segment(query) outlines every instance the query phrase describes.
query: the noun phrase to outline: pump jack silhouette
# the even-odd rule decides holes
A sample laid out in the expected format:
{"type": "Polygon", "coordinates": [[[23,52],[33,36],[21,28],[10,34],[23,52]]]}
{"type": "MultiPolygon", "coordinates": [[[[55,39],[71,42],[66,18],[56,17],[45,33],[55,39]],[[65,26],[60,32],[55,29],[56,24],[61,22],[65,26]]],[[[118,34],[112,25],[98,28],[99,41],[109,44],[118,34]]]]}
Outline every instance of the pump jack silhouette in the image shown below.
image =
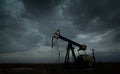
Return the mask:
{"type": "MultiPolygon", "coordinates": [[[[54,34],[52,38],[52,49],[55,44],[54,39],[58,40],[59,39],[60,39],[67,42],[68,43],[67,48],[65,59],[64,63],[70,63],[70,59],[69,54],[70,56],[70,50],[72,53],[72,55],[74,59],[74,62],[78,61],[77,60],[77,58],[75,54],[73,45],[77,46],[79,48],[78,51],[82,50],[85,51],[87,47],[88,46],[84,44],[82,45],[69,39],[65,37],[60,34],[60,30],[58,29],[54,34]]],[[[95,61],[94,53],[94,49],[93,52],[93,58],[95,61]]]]}

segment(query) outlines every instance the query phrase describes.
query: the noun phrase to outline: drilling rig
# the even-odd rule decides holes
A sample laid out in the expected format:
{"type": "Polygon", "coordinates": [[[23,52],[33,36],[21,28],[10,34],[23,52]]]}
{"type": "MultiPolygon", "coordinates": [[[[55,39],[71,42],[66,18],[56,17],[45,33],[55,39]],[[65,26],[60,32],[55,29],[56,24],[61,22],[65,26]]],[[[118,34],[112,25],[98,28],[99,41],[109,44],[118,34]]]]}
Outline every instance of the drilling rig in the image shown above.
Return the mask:
{"type": "Polygon", "coordinates": [[[80,49],[76,50],[79,52],[81,50],[86,51],[87,47],[88,46],[84,44],[80,44],[65,37],[60,34],[60,30],[58,29],[54,34],[52,37],[52,49],[58,39],[60,39],[68,43],[66,52],[65,59],[64,63],[70,63],[70,50],[72,53],[72,55],[74,59],[74,63],[81,64],[83,65],[84,63],[86,66],[90,66],[94,64],[92,63],[95,63],[94,50],[92,50],[92,56],[86,55],[79,55],[77,58],[74,51],[75,47],[74,49],[73,45],[78,47],[80,49]],[[55,43],[54,40],[54,39],[56,39],[55,43]]]}

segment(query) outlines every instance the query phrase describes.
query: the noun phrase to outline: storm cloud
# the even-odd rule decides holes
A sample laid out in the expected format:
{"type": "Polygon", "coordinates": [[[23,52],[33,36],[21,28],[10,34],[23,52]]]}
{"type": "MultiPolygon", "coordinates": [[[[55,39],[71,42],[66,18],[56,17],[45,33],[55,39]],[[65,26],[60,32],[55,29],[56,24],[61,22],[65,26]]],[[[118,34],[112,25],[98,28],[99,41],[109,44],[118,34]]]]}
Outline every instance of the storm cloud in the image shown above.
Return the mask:
{"type": "MultiPolygon", "coordinates": [[[[58,29],[60,29],[62,35],[75,41],[81,44],[87,44],[88,46],[88,50],[91,49],[95,49],[95,55],[97,59],[97,61],[101,60],[102,61],[120,61],[118,58],[119,58],[120,46],[119,48],[120,42],[120,30],[119,32],[120,26],[120,4],[119,6],[120,2],[119,0],[113,1],[115,0],[1,0],[0,3],[0,59],[3,63],[6,60],[13,59],[13,58],[17,59],[26,58],[36,59],[35,58],[39,59],[39,61],[43,62],[48,62],[51,57],[51,53],[54,53],[54,55],[58,55],[58,50],[56,49],[60,49],[61,53],[61,57],[64,58],[65,54],[65,49],[67,44],[63,41],[59,40],[56,45],[54,50],[51,50],[51,38],[54,32],[58,29]],[[112,59],[107,59],[110,58],[112,59]]],[[[26,61],[28,61],[24,59],[24,63],[26,61]]],[[[20,62],[22,61],[18,61],[16,62],[20,62]]],[[[36,61],[32,61],[30,62],[34,62],[36,61]]],[[[56,58],[57,60],[57,57],[53,57],[56,58]]]]}

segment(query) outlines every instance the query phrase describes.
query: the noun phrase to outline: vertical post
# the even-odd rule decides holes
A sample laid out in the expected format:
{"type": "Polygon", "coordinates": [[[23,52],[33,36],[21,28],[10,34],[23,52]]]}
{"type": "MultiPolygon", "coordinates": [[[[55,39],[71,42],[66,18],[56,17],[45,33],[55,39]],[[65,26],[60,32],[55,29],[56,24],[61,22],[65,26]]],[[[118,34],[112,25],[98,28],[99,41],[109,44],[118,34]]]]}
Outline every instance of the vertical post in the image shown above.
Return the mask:
{"type": "Polygon", "coordinates": [[[71,43],[68,43],[67,52],[66,51],[65,63],[69,63],[70,59],[69,61],[69,56],[70,50],[71,50],[73,58],[74,58],[74,61],[76,61],[76,58],[74,50],[73,49],[75,48],[73,48],[71,43]]]}
{"type": "Polygon", "coordinates": [[[60,63],[60,51],[59,49],[58,56],[58,63],[60,63]]]}
{"type": "Polygon", "coordinates": [[[95,58],[94,49],[92,49],[92,53],[94,61],[94,64],[96,62],[95,58]]]}
{"type": "Polygon", "coordinates": [[[73,49],[75,48],[72,47],[72,43],[70,46],[71,50],[74,60],[75,62],[76,60],[76,58],[75,53],[73,49]]]}
{"type": "Polygon", "coordinates": [[[68,43],[67,50],[65,58],[65,63],[69,63],[69,57],[70,47],[70,43],[68,43]]]}

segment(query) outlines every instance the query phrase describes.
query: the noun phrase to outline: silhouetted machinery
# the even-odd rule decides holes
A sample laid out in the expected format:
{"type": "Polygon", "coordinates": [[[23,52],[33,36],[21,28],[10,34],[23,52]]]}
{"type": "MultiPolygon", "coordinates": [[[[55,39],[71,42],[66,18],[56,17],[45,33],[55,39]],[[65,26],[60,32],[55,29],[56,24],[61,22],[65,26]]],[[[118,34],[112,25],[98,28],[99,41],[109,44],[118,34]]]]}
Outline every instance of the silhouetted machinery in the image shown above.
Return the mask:
{"type": "Polygon", "coordinates": [[[71,50],[72,54],[72,55],[74,59],[74,63],[82,64],[83,65],[84,64],[86,66],[92,66],[95,61],[94,53],[94,49],[93,52],[92,56],[86,55],[79,55],[77,58],[75,54],[73,45],[78,47],[79,48],[78,51],[82,50],[85,51],[86,51],[87,47],[88,46],[84,44],[82,45],[69,39],[65,37],[60,34],[60,30],[58,29],[54,34],[52,38],[52,49],[54,45],[55,44],[53,40],[56,39],[56,40],[60,39],[64,41],[68,42],[67,50],[65,58],[65,61],[63,62],[68,63],[70,62],[70,58],[69,55],[71,50]]]}

